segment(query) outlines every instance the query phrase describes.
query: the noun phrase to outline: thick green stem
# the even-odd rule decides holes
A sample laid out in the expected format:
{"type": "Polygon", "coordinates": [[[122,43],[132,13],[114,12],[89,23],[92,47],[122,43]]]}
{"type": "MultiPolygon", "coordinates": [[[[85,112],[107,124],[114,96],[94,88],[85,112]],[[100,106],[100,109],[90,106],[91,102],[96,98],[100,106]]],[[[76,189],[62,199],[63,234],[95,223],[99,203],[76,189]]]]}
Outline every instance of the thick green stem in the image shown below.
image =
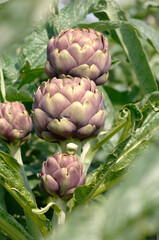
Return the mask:
{"type": "Polygon", "coordinates": [[[88,147],[88,151],[87,151],[83,154],[82,155],[81,161],[83,166],[83,171],[86,172],[87,172],[90,165],[95,154],[100,147],[113,136],[121,129],[123,128],[126,122],[124,122],[122,123],[116,127],[112,129],[112,131],[105,136],[107,137],[105,137],[100,141],[96,143],[89,148],[89,145],[88,147]]]}
{"type": "MultiPolygon", "coordinates": [[[[8,147],[10,151],[11,155],[14,159],[16,159],[19,164],[21,168],[20,171],[23,178],[25,188],[32,194],[35,204],[36,202],[36,201],[29,184],[25,171],[21,155],[21,148],[18,146],[9,144],[8,147]]],[[[24,211],[25,212],[26,220],[27,225],[29,233],[36,239],[38,240],[43,239],[43,238],[39,230],[36,226],[35,224],[26,212],[24,211]]]]}
{"type": "Polygon", "coordinates": [[[10,152],[12,157],[15,159],[16,159],[19,164],[21,168],[21,174],[23,178],[24,184],[24,185],[26,188],[32,195],[34,199],[35,202],[35,199],[30,187],[25,171],[21,155],[21,151],[20,147],[18,147],[14,145],[9,145],[10,152]]]}
{"type": "Polygon", "coordinates": [[[66,202],[63,200],[59,199],[55,201],[54,201],[58,206],[61,210],[62,211],[58,212],[54,211],[54,220],[53,218],[54,226],[54,230],[60,225],[64,224],[65,223],[66,213],[66,202]]]}
{"type": "Polygon", "coordinates": [[[2,67],[1,58],[0,56],[0,91],[1,95],[0,93],[2,100],[3,101],[5,101],[6,97],[6,93],[4,80],[2,67]]]}

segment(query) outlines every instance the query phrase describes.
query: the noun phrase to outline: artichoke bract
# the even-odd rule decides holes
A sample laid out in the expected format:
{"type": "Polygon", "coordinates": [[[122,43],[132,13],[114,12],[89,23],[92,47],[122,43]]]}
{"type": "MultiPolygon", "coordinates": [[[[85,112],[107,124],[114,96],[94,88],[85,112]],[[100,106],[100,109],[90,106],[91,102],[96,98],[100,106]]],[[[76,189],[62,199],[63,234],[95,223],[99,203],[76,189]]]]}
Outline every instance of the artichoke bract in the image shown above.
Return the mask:
{"type": "Polygon", "coordinates": [[[4,141],[9,144],[21,144],[28,140],[33,127],[32,121],[30,117],[23,104],[16,101],[17,102],[11,102],[5,101],[4,103],[0,103],[0,139],[4,141]]]}
{"type": "Polygon", "coordinates": [[[57,195],[61,197],[65,197],[71,195],[76,187],[85,184],[86,177],[86,173],[83,173],[82,169],[82,165],[78,160],[76,156],[77,155],[71,155],[63,154],[58,152],[53,155],[54,156],[48,157],[48,159],[44,162],[43,162],[41,175],[39,175],[41,178],[41,182],[40,186],[41,190],[42,190],[52,196],[57,195]]]}
{"type": "Polygon", "coordinates": [[[51,81],[43,82],[37,90],[35,94],[35,100],[33,106],[33,116],[34,126],[37,136],[47,141],[54,142],[59,142],[68,138],[74,138],[82,140],[91,137],[96,136],[103,127],[105,119],[105,114],[103,102],[103,96],[99,92],[94,82],[87,78],[75,78],[71,79],[67,78],[61,79],[53,78],[51,81]]]}
{"type": "Polygon", "coordinates": [[[70,75],[73,77],[88,77],[92,80],[95,81],[96,85],[100,85],[105,83],[108,77],[108,72],[110,68],[111,64],[111,56],[109,50],[107,38],[102,35],[103,34],[92,29],[82,29],[76,28],[74,29],[67,29],[60,32],[59,35],[50,39],[47,46],[47,60],[45,66],[45,71],[49,78],[56,77],[60,77],[60,75],[70,75]]]}

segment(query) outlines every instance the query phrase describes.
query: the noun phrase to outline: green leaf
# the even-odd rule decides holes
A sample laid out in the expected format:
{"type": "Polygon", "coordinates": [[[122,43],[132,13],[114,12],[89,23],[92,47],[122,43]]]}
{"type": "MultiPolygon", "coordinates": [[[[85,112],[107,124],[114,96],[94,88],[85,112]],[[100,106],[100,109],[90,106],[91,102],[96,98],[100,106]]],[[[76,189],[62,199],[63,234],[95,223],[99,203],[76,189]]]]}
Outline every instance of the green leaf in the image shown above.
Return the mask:
{"type": "Polygon", "coordinates": [[[55,212],[58,213],[62,212],[61,211],[61,209],[55,202],[51,201],[53,202],[49,202],[45,207],[38,209],[39,208],[33,209],[32,210],[33,212],[37,214],[42,214],[47,212],[50,208],[51,207],[53,207],[55,212]]]}
{"type": "Polygon", "coordinates": [[[21,79],[18,83],[20,88],[24,84],[32,82],[35,78],[41,76],[44,72],[44,67],[46,60],[46,49],[48,41],[49,40],[47,31],[43,23],[37,27],[35,29],[29,37],[27,38],[20,51],[19,58],[19,65],[21,77],[21,79]]]}
{"type": "Polygon", "coordinates": [[[18,90],[14,87],[7,87],[6,94],[6,98],[7,100],[12,102],[13,101],[29,102],[33,102],[33,89],[35,90],[35,88],[33,88],[32,90],[32,94],[30,94],[28,90],[30,87],[30,86],[26,84],[27,85],[25,85],[19,90],[18,90]]]}
{"type": "Polygon", "coordinates": [[[17,80],[18,76],[17,61],[16,57],[11,56],[3,54],[2,57],[2,64],[3,74],[5,82],[6,87],[12,84],[17,80]]]}
{"type": "MultiPolygon", "coordinates": [[[[99,202],[87,205],[86,207],[81,207],[73,212],[65,226],[56,233],[55,240],[59,240],[65,238],[65,240],[71,240],[75,239],[80,240],[89,239],[100,240],[98,239],[117,240],[121,240],[125,239],[134,240],[138,240],[145,239],[145,237],[154,235],[158,232],[159,218],[159,176],[158,171],[159,167],[158,154],[159,156],[158,141],[157,137],[157,142],[152,145],[147,150],[143,152],[142,156],[135,158],[135,165],[129,174],[122,183],[113,188],[110,192],[103,196],[103,198],[99,202]]],[[[46,240],[52,239],[50,237],[46,240]]]]}
{"type": "Polygon", "coordinates": [[[0,230],[4,232],[6,234],[13,240],[33,240],[33,239],[25,229],[16,221],[14,217],[10,215],[2,209],[0,207],[0,230]]]}
{"type": "Polygon", "coordinates": [[[79,0],[76,0],[72,1],[59,11],[59,15],[55,16],[54,17],[54,24],[56,27],[58,31],[58,32],[65,29],[73,27],[84,21],[91,8],[96,7],[99,1],[100,0],[91,0],[83,1],[79,0]],[[80,8],[80,12],[79,10],[80,8]]]}
{"type": "MultiPolygon", "coordinates": [[[[114,30],[114,31],[122,46],[124,50],[126,55],[130,62],[135,72],[141,88],[144,94],[146,94],[157,90],[157,85],[150,67],[148,61],[146,54],[144,50],[141,42],[137,35],[137,33],[133,28],[128,25],[128,26],[124,25],[126,26],[123,26],[119,29],[114,30]],[[132,46],[133,43],[133,48],[132,46]]],[[[104,3],[103,5],[99,7],[99,9],[95,15],[101,19],[107,20],[107,18],[111,21],[128,21],[125,14],[120,8],[118,4],[118,3],[113,0],[106,0],[108,1],[103,1],[104,3]],[[101,15],[101,13],[105,13],[107,15],[101,15]]]]}
{"type": "Polygon", "coordinates": [[[0,60],[0,94],[1,102],[4,101],[5,101],[6,93],[4,79],[2,66],[1,57],[0,60]]]}
{"type": "Polygon", "coordinates": [[[88,28],[86,29],[90,28],[95,29],[97,31],[105,31],[112,30],[126,26],[131,28],[135,28],[135,26],[129,22],[127,21],[118,20],[116,21],[111,21],[107,20],[103,21],[101,19],[101,21],[89,23],[87,24],[88,23],[79,24],[78,27],[83,28],[88,28]]]}
{"type": "Polygon", "coordinates": [[[145,8],[154,7],[158,8],[159,7],[159,3],[155,1],[146,1],[144,4],[144,6],[145,8]]]}
{"type": "Polygon", "coordinates": [[[147,41],[151,43],[151,44],[158,53],[159,53],[159,33],[158,31],[154,29],[143,21],[138,19],[130,19],[131,22],[135,25],[139,32],[141,36],[147,40],[147,41]]]}
{"type": "MultiPolygon", "coordinates": [[[[121,154],[117,156],[115,161],[116,163],[111,171],[107,176],[94,195],[95,196],[106,190],[115,184],[120,181],[121,176],[122,176],[127,173],[128,168],[131,167],[132,164],[134,160],[137,156],[142,155],[144,149],[148,148],[151,141],[151,139],[153,135],[159,128],[159,112],[151,112],[144,122],[141,127],[136,129],[136,130],[132,135],[126,145],[121,154]]],[[[112,163],[109,159],[110,156],[110,160],[111,159],[111,155],[106,159],[106,165],[112,163]]],[[[120,148],[122,143],[117,147],[120,148]]],[[[94,175],[97,170],[92,174],[94,175]]]]}
{"type": "MultiPolygon", "coordinates": [[[[114,108],[110,100],[108,95],[103,86],[99,86],[98,88],[101,93],[102,91],[104,103],[104,107],[106,114],[106,118],[104,126],[103,131],[107,131],[106,132],[110,131],[110,129],[112,129],[113,124],[115,116],[115,113],[114,108]]],[[[116,133],[116,136],[111,138],[105,145],[105,142],[102,146],[102,147],[106,154],[108,154],[116,144],[118,140],[118,137],[116,133]]],[[[99,135],[98,138],[100,141],[103,137],[103,135],[99,135]]]]}
{"type": "Polygon", "coordinates": [[[46,215],[38,215],[32,212],[32,209],[37,208],[36,204],[35,204],[32,196],[26,189],[23,182],[22,177],[15,167],[12,167],[13,163],[11,166],[9,163],[12,159],[10,156],[4,153],[0,152],[0,183],[15,199],[30,217],[37,226],[41,232],[44,237],[48,232],[50,226],[49,224],[49,220],[44,216],[46,215]]]}

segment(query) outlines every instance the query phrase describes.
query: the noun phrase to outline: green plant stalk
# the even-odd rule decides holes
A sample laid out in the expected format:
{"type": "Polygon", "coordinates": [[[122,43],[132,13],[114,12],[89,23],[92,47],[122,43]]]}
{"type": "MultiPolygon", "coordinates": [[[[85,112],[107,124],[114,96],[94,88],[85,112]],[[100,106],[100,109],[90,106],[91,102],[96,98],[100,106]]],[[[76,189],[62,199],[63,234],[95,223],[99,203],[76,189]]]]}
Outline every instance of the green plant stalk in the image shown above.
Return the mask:
{"type": "Polygon", "coordinates": [[[81,162],[83,166],[83,171],[86,172],[87,172],[90,165],[95,154],[100,147],[113,136],[120,130],[123,128],[126,122],[125,120],[124,122],[117,126],[118,127],[113,128],[111,132],[106,135],[106,137],[105,137],[100,141],[91,146],[87,152],[86,152],[85,156],[82,156],[81,162]]]}
{"type": "MultiPolygon", "coordinates": [[[[11,155],[14,159],[16,159],[19,164],[21,169],[20,171],[23,178],[25,188],[32,194],[35,204],[36,202],[36,201],[29,184],[25,171],[21,155],[21,148],[19,146],[15,145],[8,144],[8,147],[10,151],[11,155]]],[[[43,238],[39,230],[35,224],[26,212],[24,211],[26,217],[26,221],[29,233],[36,239],[41,240],[39,239],[43,239],[43,238]]]]}
{"type": "Polygon", "coordinates": [[[3,101],[5,101],[6,97],[5,85],[4,80],[2,67],[1,60],[1,56],[0,58],[0,94],[3,101]]]}
{"type": "Polygon", "coordinates": [[[66,213],[66,201],[62,200],[63,199],[58,198],[58,200],[53,199],[55,200],[54,201],[58,206],[61,210],[60,212],[56,212],[54,209],[53,224],[54,222],[54,232],[55,230],[58,226],[63,224],[65,223],[66,213]]]}

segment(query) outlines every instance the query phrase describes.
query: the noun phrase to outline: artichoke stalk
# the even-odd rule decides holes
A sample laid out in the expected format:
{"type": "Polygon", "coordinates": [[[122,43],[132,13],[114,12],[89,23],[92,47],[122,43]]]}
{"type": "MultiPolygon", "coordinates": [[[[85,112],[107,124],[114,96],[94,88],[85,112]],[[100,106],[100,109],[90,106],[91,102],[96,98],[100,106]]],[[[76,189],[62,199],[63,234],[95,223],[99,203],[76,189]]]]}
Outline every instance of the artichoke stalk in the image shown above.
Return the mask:
{"type": "Polygon", "coordinates": [[[47,141],[54,142],[59,142],[71,138],[82,140],[88,138],[96,136],[103,127],[105,119],[105,114],[103,100],[103,96],[99,92],[94,82],[87,78],[68,78],[60,79],[54,78],[49,82],[43,82],[36,92],[35,95],[35,100],[33,106],[33,117],[34,125],[37,136],[47,141]]]}
{"type": "Polygon", "coordinates": [[[33,126],[32,121],[30,117],[23,104],[16,101],[17,102],[10,102],[6,101],[2,103],[0,103],[0,139],[5,142],[9,144],[14,144],[14,145],[18,144],[18,145],[23,143],[27,141],[29,139],[33,126]]]}
{"type": "Polygon", "coordinates": [[[69,75],[73,77],[87,77],[94,81],[95,81],[96,85],[101,85],[105,83],[108,78],[108,72],[110,68],[111,64],[111,56],[109,50],[108,42],[107,38],[103,36],[103,34],[92,29],[82,29],[77,28],[73,29],[67,29],[60,32],[59,35],[50,39],[47,46],[47,59],[45,67],[45,71],[49,78],[55,77],[59,77],[59,78],[63,75],[69,75]]]}
{"type": "Polygon", "coordinates": [[[52,196],[57,196],[65,198],[71,196],[77,186],[84,185],[85,183],[86,177],[86,173],[83,173],[82,166],[82,165],[78,160],[76,156],[77,155],[71,155],[63,154],[58,152],[53,155],[54,156],[48,157],[48,159],[44,162],[43,162],[41,174],[38,176],[41,177],[41,186],[40,184],[41,190],[42,190],[52,196]]]}

